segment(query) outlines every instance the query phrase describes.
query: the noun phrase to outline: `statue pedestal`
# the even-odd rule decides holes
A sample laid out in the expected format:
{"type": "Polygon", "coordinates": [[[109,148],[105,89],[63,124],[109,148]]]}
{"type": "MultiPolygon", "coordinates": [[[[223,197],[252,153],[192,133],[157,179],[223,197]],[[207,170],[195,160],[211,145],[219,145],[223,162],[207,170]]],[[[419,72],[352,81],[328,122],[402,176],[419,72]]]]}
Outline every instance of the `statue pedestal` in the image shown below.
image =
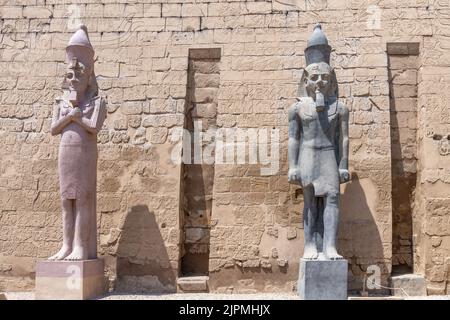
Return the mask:
{"type": "Polygon", "coordinates": [[[298,293],[301,300],[347,300],[347,287],[348,267],[347,260],[310,260],[300,259],[298,289],[298,293]]]}
{"type": "Polygon", "coordinates": [[[37,262],[36,269],[36,289],[35,294],[37,300],[83,300],[92,299],[102,295],[105,291],[104,272],[104,263],[103,259],[93,259],[95,260],[72,261],[53,261],[45,260],[37,262]]]}

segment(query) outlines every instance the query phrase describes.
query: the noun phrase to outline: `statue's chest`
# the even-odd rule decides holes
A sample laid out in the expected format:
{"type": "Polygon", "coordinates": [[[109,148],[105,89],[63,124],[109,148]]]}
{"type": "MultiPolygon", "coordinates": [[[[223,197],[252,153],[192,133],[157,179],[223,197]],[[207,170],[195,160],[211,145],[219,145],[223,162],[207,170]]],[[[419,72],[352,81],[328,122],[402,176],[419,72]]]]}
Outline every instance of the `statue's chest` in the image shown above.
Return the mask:
{"type": "MultiPolygon", "coordinates": [[[[90,119],[92,115],[94,110],[94,103],[90,103],[86,105],[80,107],[80,109],[82,112],[82,117],[90,119]]],[[[61,104],[61,117],[63,117],[70,113],[70,112],[73,108],[65,101],[61,104]]]]}
{"type": "Polygon", "coordinates": [[[338,114],[336,106],[334,105],[328,107],[323,111],[316,111],[315,106],[310,106],[303,108],[299,109],[299,115],[302,123],[303,131],[307,132],[316,133],[320,133],[322,132],[326,134],[333,133],[337,127],[338,119],[338,114]]]}

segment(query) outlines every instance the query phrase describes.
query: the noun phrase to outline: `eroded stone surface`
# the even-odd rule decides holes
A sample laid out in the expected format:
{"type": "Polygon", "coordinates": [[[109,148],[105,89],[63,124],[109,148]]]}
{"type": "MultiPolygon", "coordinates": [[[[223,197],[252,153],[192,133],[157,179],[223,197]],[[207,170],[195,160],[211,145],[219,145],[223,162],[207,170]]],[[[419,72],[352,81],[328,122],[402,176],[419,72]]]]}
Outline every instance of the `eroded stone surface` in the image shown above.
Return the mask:
{"type": "Polygon", "coordinates": [[[406,296],[427,296],[426,282],[425,278],[421,275],[413,274],[407,274],[403,275],[390,277],[390,281],[391,285],[392,295],[405,297],[406,296]]]}

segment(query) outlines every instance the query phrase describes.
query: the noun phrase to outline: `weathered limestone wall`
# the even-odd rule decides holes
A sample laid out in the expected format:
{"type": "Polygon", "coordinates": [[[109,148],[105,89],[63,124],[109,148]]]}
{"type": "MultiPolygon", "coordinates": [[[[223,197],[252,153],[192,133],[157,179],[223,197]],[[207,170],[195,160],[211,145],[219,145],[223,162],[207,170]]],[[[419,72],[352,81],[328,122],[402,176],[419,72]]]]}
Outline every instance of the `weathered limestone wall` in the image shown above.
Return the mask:
{"type": "Polygon", "coordinates": [[[421,53],[422,63],[418,75],[418,152],[419,164],[417,185],[420,191],[416,195],[416,224],[414,233],[418,235],[414,266],[415,272],[424,274],[427,280],[429,294],[440,294],[449,293],[450,257],[450,204],[449,200],[450,188],[450,111],[449,104],[450,94],[448,85],[450,66],[446,35],[450,29],[440,13],[441,19],[437,20],[434,37],[424,38],[424,48],[430,48],[421,53]]]}
{"type": "Polygon", "coordinates": [[[342,187],[339,249],[350,262],[350,289],[360,289],[368,265],[381,267],[382,283],[386,285],[392,263],[391,149],[388,72],[386,46],[387,42],[419,42],[421,62],[418,73],[418,123],[420,185],[415,213],[419,228],[414,262],[416,271],[424,273],[436,292],[445,293],[450,246],[448,150],[449,118],[447,105],[449,64],[448,41],[450,2],[445,0],[398,0],[348,1],[317,0],[255,1],[171,0],[163,1],[87,0],[67,1],[45,0],[0,0],[0,231],[0,290],[32,289],[34,259],[47,257],[57,249],[61,237],[57,169],[58,138],[51,138],[49,130],[52,105],[59,92],[64,70],[65,46],[74,27],[81,21],[89,27],[91,41],[98,56],[96,71],[102,94],[108,96],[108,117],[99,136],[98,215],[100,254],[106,258],[111,287],[120,290],[175,291],[182,253],[184,221],[181,215],[181,165],[172,163],[171,156],[179,153],[176,134],[185,124],[189,48],[220,48],[220,85],[218,90],[216,123],[219,128],[267,129],[269,152],[279,147],[279,172],[265,176],[261,170],[271,164],[215,164],[211,218],[209,264],[211,291],[291,291],[296,281],[302,245],[302,193],[287,184],[287,110],[295,99],[304,64],[303,49],[314,24],[320,21],[333,49],[331,63],[336,68],[342,100],[350,108],[350,163],[353,181],[342,187]],[[270,144],[273,128],[279,129],[279,143],[270,144]],[[433,139],[430,129],[443,137],[439,140],[433,139]]]}

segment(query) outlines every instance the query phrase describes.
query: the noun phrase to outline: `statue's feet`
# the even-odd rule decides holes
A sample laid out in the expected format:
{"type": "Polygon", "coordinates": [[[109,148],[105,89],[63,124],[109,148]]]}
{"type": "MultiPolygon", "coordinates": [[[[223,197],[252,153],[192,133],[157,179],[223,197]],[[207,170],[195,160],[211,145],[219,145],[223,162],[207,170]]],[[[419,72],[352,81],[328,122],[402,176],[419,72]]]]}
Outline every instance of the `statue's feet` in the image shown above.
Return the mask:
{"type": "Polygon", "coordinates": [[[66,257],[65,260],[73,260],[71,261],[78,260],[87,260],[88,256],[88,254],[87,249],[81,248],[83,247],[76,246],[71,253],[71,254],[66,257]]]}
{"type": "Polygon", "coordinates": [[[66,258],[66,257],[70,255],[71,251],[72,251],[70,247],[68,246],[63,245],[61,249],[54,255],[53,255],[47,259],[50,260],[62,260],[66,258]]]}
{"type": "Polygon", "coordinates": [[[324,249],[324,254],[327,259],[332,260],[340,260],[344,259],[343,256],[339,255],[336,250],[335,248],[329,248],[325,250],[324,249]]]}
{"type": "Polygon", "coordinates": [[[310,260],[317,260],[319,255],[316,247],[314,245],[312,246],[305,246],[303,257],[303,259],[310,260]]]}

